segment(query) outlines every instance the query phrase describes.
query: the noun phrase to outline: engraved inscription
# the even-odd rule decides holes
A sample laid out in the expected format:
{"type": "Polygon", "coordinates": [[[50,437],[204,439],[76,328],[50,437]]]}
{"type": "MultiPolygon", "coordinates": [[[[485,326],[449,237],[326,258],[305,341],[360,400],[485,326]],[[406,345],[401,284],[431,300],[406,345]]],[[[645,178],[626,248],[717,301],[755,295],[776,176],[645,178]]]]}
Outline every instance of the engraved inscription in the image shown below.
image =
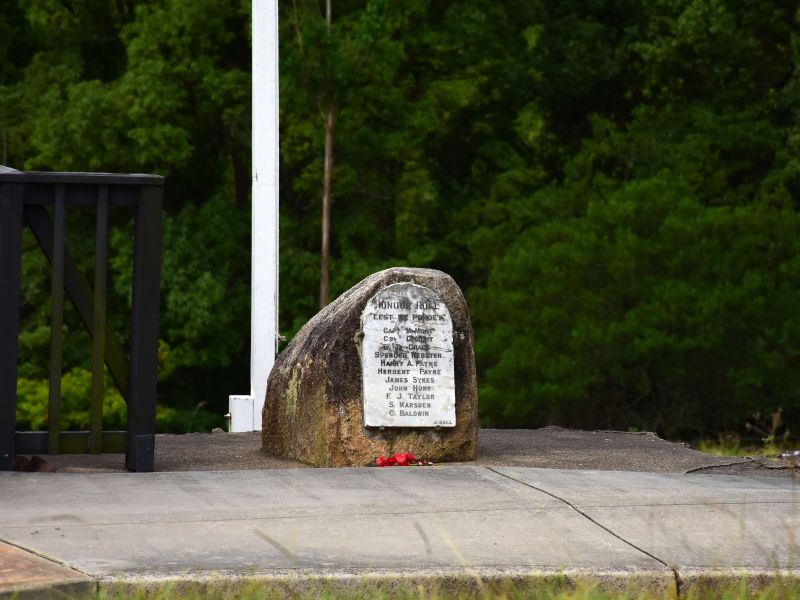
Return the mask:
{"type": "Polygon", "coordinates": [[[452,320],[446,306],[436,293],[426,287],[410,283],[397,283],[383,288],[368,302],[362,314],[362,330],[363,334],[362,363],[364,418],[366,426],[397,427],[455,427],[455,387],[452,320]]]}

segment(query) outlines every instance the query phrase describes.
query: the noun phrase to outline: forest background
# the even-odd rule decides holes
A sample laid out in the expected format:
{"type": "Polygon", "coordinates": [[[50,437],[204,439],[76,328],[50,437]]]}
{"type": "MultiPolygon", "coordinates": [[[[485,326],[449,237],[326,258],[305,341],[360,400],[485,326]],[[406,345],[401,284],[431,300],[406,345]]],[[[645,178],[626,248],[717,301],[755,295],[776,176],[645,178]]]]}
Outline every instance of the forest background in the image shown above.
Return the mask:
{"type": "MultiPolygon", "coordinates": [[[[671,437],[695,438],[744,429],[755,413],[765,417],[781,409],[788,427],[800,426],[800,16],[797,2],[748,0],[334,0],[329,27],[323,0],[281,0],[280,331],[289,338],[317,311],[320,303],[320,248],[326,123],[332,122],[330,297],[334,297],[373,271],[396,265],[438,268],[451,274],[465,292],[475,327],[481,422],[486,427],[530,427],[553,424],[592,428],[649,429],[671,437]]],[[[249,388],[250,2],[243,0],[0,0],[0,128],[3,164],[20,169],[159,173],[167,177],[162,302],[159,429],[184,432],[221,425],[228,395],[249,388]]],[[[19,427],[46,428],[49,289],[47,263],[28,236],[23,267],[23,332],[20,339],[19,427]]],[[[88,420],[90,345],[74,313],[66,316],[63,426],[85,426],[88,420]]],[[[123,215],[115,215],[110,269],[112,318],[122,334],[129,302],[131,231],[123,215]]],[[[93,243],[91,213],[70,215],[68,245],[90,271],[93,243]]],[[[112,421],[125,413],[120,395],[108,392],[105,412],[112,421]]]]}

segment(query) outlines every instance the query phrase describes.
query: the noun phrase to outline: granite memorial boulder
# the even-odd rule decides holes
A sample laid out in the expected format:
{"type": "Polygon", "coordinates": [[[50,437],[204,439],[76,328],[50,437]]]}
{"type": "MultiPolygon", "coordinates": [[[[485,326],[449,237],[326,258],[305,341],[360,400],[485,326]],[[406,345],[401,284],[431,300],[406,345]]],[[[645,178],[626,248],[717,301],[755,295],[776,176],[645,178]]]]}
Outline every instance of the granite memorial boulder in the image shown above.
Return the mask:
{"type": "Polygon", "coordinates": [[[472,328],[465,299],[452,277],[432,269],[392,268],[375,274],[360,282],[318,313],[300,331],[278,357],[270,375],[263,413],[262,448],[275,455],[292,458],[317,466],[360,466],[371,464],[377,456],[411,452],[418,458],[435,462],[474,460],[477,443],[478,414],[472,328]]]}

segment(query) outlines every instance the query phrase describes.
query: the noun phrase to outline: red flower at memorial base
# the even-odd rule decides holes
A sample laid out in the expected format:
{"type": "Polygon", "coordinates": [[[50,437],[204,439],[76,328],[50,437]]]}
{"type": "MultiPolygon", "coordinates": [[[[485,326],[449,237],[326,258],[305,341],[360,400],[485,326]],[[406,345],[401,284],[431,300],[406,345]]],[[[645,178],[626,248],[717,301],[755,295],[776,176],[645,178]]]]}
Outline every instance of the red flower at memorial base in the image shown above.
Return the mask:
{"type": "Polygon", "coordinates": [[[397,453],[388,457],[388,458],[382,455],[375,459],[374,465],[379,467],[394,466],[433,466],[434,463],[429,461],[419,460],[410,452],[405,453],[397,453]]]}

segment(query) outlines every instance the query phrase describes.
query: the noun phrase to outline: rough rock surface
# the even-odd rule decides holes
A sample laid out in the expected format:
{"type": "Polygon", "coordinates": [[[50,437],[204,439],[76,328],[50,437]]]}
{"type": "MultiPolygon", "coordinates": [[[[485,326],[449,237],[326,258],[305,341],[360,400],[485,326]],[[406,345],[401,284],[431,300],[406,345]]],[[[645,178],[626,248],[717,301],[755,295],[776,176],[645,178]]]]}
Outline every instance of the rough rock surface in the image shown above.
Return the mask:
{"type": "Polygon", "coordinates": [[[443,272],[429,269],[393,268],[373,274],[343,294],[307,323],[278,357],[269,378],[263,414],[262,449],[278,456],[295,459],[317,466],[363,466],[371,463],[376,456],[411,451],[416,457],[435,462],[474,460],[477,444],[478,415],[472,327],[463,294],[453,279],[443,272]],[[383,429],[365,428],[363,424],[361,341],[361,315],[369,299],[383,287],[398,282],[412,282],[435,291],[447,305],[453,322],[454,364],[456,396],[456,426],[452,428],[389,428],[383,429]]]}

